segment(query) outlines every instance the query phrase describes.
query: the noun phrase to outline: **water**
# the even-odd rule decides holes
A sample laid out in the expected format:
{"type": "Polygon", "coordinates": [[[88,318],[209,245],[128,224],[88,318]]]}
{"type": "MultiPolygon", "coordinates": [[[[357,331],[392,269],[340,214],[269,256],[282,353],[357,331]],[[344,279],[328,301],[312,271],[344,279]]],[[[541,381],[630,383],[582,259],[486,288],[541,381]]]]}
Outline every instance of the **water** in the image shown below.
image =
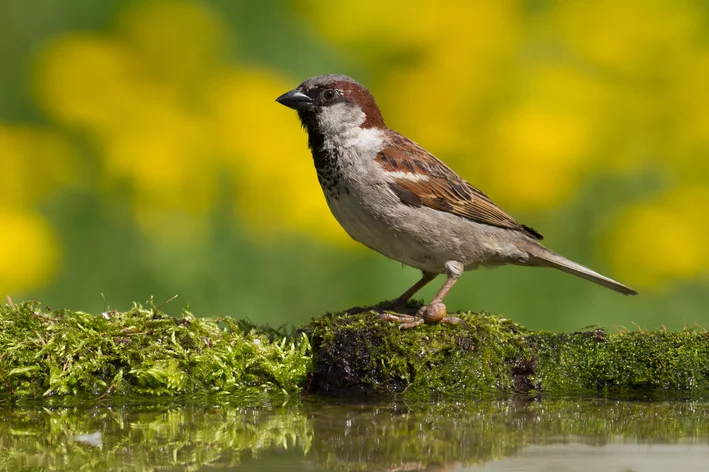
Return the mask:
{"type": "Polygon", "coordinates": [[[288,470],[317,471],[321,470],[436,471],[460,470],[491,471],[624,471],[709,471],[709,402],[697,401],[641,402],[575,399],[486,401],[351,401],[304,398],[255,406],[243,399],[211,398],[154,402],[93,400],[71,406],[49,403],[0,403],[0,470],[176,470],[185,471],[288,470]]]}

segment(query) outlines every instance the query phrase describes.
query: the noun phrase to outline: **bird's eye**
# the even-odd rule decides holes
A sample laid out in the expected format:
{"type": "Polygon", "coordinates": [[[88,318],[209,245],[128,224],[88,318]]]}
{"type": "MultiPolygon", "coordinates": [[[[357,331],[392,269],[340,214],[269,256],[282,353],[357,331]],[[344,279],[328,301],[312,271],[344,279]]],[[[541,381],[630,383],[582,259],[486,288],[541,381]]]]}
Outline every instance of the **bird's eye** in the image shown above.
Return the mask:
{"type": "Polygon", "coordinates": [[[336,96],[336,92],[333,90],[329,89],[324,91],[323,96],[324,100],[329,101],[333,100],[336,96]]]}

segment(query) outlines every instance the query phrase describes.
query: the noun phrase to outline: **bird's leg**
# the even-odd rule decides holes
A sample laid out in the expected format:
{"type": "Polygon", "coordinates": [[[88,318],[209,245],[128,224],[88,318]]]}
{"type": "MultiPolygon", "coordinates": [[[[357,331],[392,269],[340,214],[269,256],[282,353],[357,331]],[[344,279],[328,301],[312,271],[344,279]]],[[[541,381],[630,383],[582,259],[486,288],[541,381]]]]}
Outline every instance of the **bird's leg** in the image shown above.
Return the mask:
{"type": "Polygon", "coordinates": [[[433,273],[424,271],[420,280],[418,281],[395,300],[390,304],[389,308],[393,310],[401,308],[405,308],[407,302],[420,290],[434,279],[438,274],[433,273]]]}
{"type": "Polygon", "coordinates": [[[437,323],[460,324],[465,322],[457,317],[450,317],[446,316],[446,309],[443,300],[462,273],[463,269],[462,264],[454,262],[446,263],[447,274],[448,278],[429,305],[424,306],[419,309],[417,316],[404,318],[399,316],[388,318],[380,317],[390,321],[401,322],[401,329],[413,328],[422,324],[433,324],[437,323]]]}
{"type": "Polygon", "coordinates": [[[415,317],[411,321],[401,324],[400,329],[407,329],[415,327],[425,323],[428,324],[445,323],[456,324],[464,322],[457,318],[446,316],[446,307],[442,302],[445,297],[457,280],[457,277],[453,277],[449,275],[447,280],[433,299],[430,304],[421,307],[415,317]]]}
{"type": "MultiPolygon", "coordinates": [[[[408,300],[438,275],[434,273],[423,271],[421,279],[418,281],[390,304],[386,309],[393,310],[397,310],[404,309],[408,300]]],[[[380,319],[397,322],[404,323],[412,322],[418,319],[418,317],[404,314],[398,315],[384,313],[379,315],[380,319]]]]}
{"type": "MultiPolygon", "coordinates": [[[[385,309],[394,311],[404,309],[408,300],[415,294],[436,277],[438,274],[423,271],[422,278],[407,290],[400,296],[388,305],[384,306],[385,309]]],[[[368,307],[355,307],[348,310],[344,313],[351,314],[355,314],[380,309],[380,307],[374,306],[370,306],[368,307]]]]}
{"type": "Polygon", "coordinates": [[[425,323],[431,324],[440,323],[458,324],[464,322],[458,318],[446,316],[446,307],[443,303],[443,300],[458,279],[458,276],[449,275],[446,281],[429,305],[420,308],[419,313],[425,323]]]}

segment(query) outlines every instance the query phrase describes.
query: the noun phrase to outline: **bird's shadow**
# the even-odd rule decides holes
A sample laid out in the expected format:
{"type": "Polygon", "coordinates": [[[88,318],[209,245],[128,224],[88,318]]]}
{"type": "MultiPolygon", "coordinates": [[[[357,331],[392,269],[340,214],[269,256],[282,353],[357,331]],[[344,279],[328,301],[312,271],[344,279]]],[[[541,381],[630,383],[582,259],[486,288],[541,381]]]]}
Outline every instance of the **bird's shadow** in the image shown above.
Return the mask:
{"type": "Polygon", "coordinates": [[[390,313],[394,314],[411,315],[416,315],[420,309],[424,304],[423,300],[412,300],[407,301],[405,305],[396,305],[393,300],[388,300],[380,302],[374,305],[366,306],[355,306],[342,312],[348,315],[372,312],[378,314],[390,313]]]}

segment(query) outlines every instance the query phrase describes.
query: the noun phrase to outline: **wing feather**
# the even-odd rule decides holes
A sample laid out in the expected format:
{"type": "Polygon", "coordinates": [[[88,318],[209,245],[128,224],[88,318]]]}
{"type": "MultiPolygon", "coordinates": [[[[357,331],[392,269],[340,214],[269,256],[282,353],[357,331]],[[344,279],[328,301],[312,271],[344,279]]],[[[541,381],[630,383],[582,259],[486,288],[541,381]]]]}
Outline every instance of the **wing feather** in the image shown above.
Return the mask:
{"type": "Polygon", "coordinates": [[[384,169],[391,172],[404,173],[402,177],[394,179],[390,184],[391,191],[398,196],[403,203],[414,206],[424,206],[457,215],[476,222],[509,229],[522,232],[532,238],[542,240],[542,235],[532,228],[518,223],[509,215],[498,207],[482,192],[461,178],[442,162],[413,142],[395,132],[391,132],[389,143],[378,155],[377,160],[384,169]],[[412,174],[410,178],[405,177],[407,173],[412,174]],[[424,177],[413,178],[417,174],[424,177]]]}

